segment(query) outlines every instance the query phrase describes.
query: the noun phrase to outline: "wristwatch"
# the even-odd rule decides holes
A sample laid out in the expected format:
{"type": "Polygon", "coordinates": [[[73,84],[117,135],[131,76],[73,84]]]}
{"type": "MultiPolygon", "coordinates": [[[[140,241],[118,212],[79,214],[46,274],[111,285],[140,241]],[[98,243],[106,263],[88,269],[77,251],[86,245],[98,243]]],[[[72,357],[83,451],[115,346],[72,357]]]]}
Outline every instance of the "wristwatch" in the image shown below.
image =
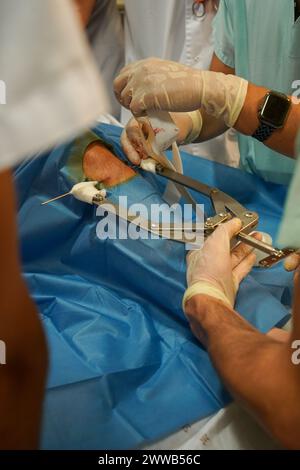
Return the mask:
{"type": "Polygon", "coordinates": [[[258,117],[260,122],[260,126],[258,128],[252,136],[254,138],[262,142],[266,141],[273,133],[276,129],[282,129],[284,126],[291,108],[291,99],[286,95],[275,91],[271,91],[266,94],[260,107],[259,106],[258,117]]]}

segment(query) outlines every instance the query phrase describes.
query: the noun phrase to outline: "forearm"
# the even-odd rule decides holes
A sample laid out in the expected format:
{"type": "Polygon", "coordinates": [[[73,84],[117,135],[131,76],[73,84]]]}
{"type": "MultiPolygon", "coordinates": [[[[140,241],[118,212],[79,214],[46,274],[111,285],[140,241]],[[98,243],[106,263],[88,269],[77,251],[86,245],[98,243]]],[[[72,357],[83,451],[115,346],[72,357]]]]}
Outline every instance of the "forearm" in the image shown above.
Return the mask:
{"type": "Polygon", "coordinates": [[[73,0],[75,6],[80,18],[80,20],[83,26],[86,27],[88,23],[94,7],[95,5],[96,0],[73,0]]]}
{"type": "Polygon", "coordinates": [[[186,313],[191,323],[191,327],[196,336],[205,344],[215,366],[232,395],[244,405],[270,433],[286,447],[300,447],[300,417],[299,404],[300,388],[299,371],[291,362],[291,351],[288,344],[275,341],[261,334],[245,321],[242,317],[219,302],[207,296],[201,295],[192,298],[186,305],[186,313]]]}
{"type": "Polygon", "coordinates": [[[41,413],[47,367],[47,356],[45,340],[38,314],[22,277],[18,249],[15,196],[13,181],[10,171],[0,172],[0,219],[6,222],[1,226],[0,241],[0,256],[1,260],[0,277],[0,340],[6,344],[6,364],[0,366],[0,447],[12,449],[31,448],[37,447],[40,427],[41,413]]]}
{"type": "MultiPolygon", "coordinates": [[[[217,137],[225,132],[228,128],[224,123],[223,119],[217,119],[207,113],[202,109],[200,110],[203,122],[201,131],[197,137],[194,142],[197,143],[203,142],[217,137]]],[[[171,113],[174,120],[180,130],[180,134],[178,138],[178,143],[183,142],[186,137],[191,125],[191,120],[188,116],[188,113],[171,113]]],[[[233,74],[235,73],[234,69],[228,67],[219,60],[214,53],[209,71],[215,72],[219,72],[227,74],[233,74]]]]}
{"type": "MultiPolygon", "coordinates": [[[[300,105],[293,103],[287,120],[283,129],[276,130],[268,140],[264,144],[273,150],[292,158],[295,157],[295,145],[299,129],[300,117],[300,105]]],[[[269,90],[265,88],[249,83],[246,100],[238,119],[234,126],[237,131],[251,137],[258,128],[260,124],[258,117],[258,109],[266,94],[269,90]]],[[[202,109],[201,112],[203,124],[199,136],[193,141],[196,143],[207,141],[224,133],[228,128],[222,119],[218,119],[208,114],[202,109]]],[[[184,142],[187,135],[191,127],[191,120],[187,113],[172,113],[173,118],[180,131],[179,133],[178,142],[184,142]]]]}
{"type": "MultiPolygon", "coordinates": [[[[265,145],[278,152],[293,158],[295,157],[295,144],[299,128],[300,118],[300,105],[293,103],[286,123],[283,129],[276,130],[269,139],[265,141],[265,145]]],[[[245,135],[251,136],[256,130],[260,124],[258,117],[258,109],[269,89],[249,83],[247,96],[244,106],[234,127],[235,129],[245,135]]]]}
{"type": "Polygon", "coordinates": [[[0,367],[0,413],[1,417],[0,430],[0,449],[36,449],[39,445],[42,411],[42,405],[45,391],[47,368],[47,355],[45,339],[35,306],[29,296],[21,275],[18,279],[14,278],[15,298],[11,296],[8,303],[8,296],[3,295],[0,304],[1,314],[7,314],[6,327],[1,329],[1,339],[6,345],[6,364],[0,367]]]}
{"type": "MultiPolygon", "coordinates": [[[[258,111],[262,101],[269,89],[249,83],[246,99],[243,108],[235,125],[235,129],[243,134],[251,136],[259,126],[258,111]]],[[[293,104],[290,114],[284,128],[281,130],[276,130],[270,138],[265,143],[265,145],[278,152],[286,155],[290,157],[295,157],[295,141],[299,129],[300,117],[300,105],[293,104]]],[[[212,60],[210,69],[211,71],[234,75],[236,70],[227,66],[214,54],[212,60]]]]}

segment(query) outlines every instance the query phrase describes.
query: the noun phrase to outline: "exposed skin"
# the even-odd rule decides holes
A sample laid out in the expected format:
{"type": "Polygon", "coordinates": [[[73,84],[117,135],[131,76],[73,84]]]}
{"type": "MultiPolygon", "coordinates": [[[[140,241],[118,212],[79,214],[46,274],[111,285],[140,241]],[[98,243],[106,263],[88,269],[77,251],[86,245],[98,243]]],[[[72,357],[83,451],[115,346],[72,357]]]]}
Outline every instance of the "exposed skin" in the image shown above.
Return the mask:
{"type": "Polygon", "coordinates": [[[73,0],[75,6],[80,18],[80,20],[84,28],[88,23],[91,15],[95,5],[96,1],[97,0],[73,0]]]}
{"type": "MultiPolygon", "coordinates": [[[[291,109],[284,127],[275,131],[270,138],[265,141],[264,145],[290,158],[296,158],[295,149],[295,144],[299,129],[300,115],[300,105],[292,102],[291,109]]],[[[248,90],[245,102],[241,112],[234,126],[236,130],[245,135],[250,136],[254,133],[259,126],[258,111],[260,105],[269,89],[249,83],[248,90]]],[[[147,153],[141,144],[141,131],[135,119],[132,119],[130,123],[126,128],[122,135],[121,142],[124,151],[134,163],[139,164],[141,158],[147,158],[147,153]]],[[[200,135],[194,142],[203,142],[216,137],[224,133],[228,129],[223,120],[214,118],[201,109],[203,124],[200,135]]],[[[192,125],[192,121],[190,117],[187,113],[170,112],[171,116],[179,130],[177,141],[179,145],[183,143],[190,132],[192,125]]],[[[224,64],[214,55],[211,66],[211,71],[229,74],[235,74],[234,70],[224,64]]]]}
{"type": "Polygon", "coordinates": [[[0,216],[2,221],[0,235],[0,256],[1,260],[0,277],[0,339],[6,343],[6,365],[0,365],[0,449],[33,449],[38,447],[41,418],[42,402],[44,393],[47,368],[47,355],[45,338],[35,305],[30,298],[25,284],[22,278],[18,249],[16,222],[16,213],[15,194],[12,177],[10,171],[0,172],[0,216]]]}
{"type": "Polygon", "coordinates": [[[103,182],[108,187],[114,186],[122,183],[135,176],[136,172],[125,164],[119,159],[108,149],[102,144],[98,142],[94,142],[88,146],[83,159],[83,169],[85,174],[90,180],[103,182]]]}
{"type": "MultiPolygon", "coordinates": [[[[0,449],[6,450],[13,449],[34,449],[38,448],[44,394],[48,363],[46,341],[40,320],[35,306],[29,295],[27,288],[21,274],[21,267],[19,258],[16,219],[16,210],[15,193],[11,171],[1,171],[0,176],[0,215],[2,222],[0,236],[0,256],[1,260],[0,279],[0,340],[5,342],[6,350],[6,364],[0,366],[0,449]]],[[[74,0],[78,10],[83,26],[87,24],[95,4],[95,0],[74,0]]]]}
{"type": "MultiPolygon", "coordinates": [[[[85,174],[90,180],[97,181],[102,181],[108,188],[124,182],[135,176],[136,172],[125,164],[119,159],[108,149],[102,144],[98,142],[94,142],[88,146],[83,159],[83,169],[85,174]]],[[[287,342],[290,338],[290,334],[286,331],[275,328],[269,331],[267,335],[281,342],[287,342]]]]}
{"type": "MultiPolygon", "coordinates": [[[[266,146],[289,157],[295,158],[295,144],[299,128],[300,116],[300,108],[299,104],[292,104],[292,108],[287,121],[283,129],[275,131],[271,137],[265,143],[266,146]]],[[[238,131],[246,135],[252,135],[259,126],[259,121],[257,115],[258,109],[261,102],[269,89],[249,83],[248,92],[244,106],[234,127],[238,131]]],[[[217,123],[217,120],[202,111],[204,119],[205,125],[201,133],[201,137],[197,142],[202,142],[221,134],[227,129],[222,122],[217,123]]],[[[235,69],[229,67],[225,64],[214,54],[212,60],[210,68],[211,71],[235,75],[235,69]]],[[[300,9],[300,0],[295,0],[299,9],[300,9]]]]}
{"type": "MultiPolygon", "coordinates": [[[[300,116],[300,108],[299,104],[293,104],[286,123],[283,129],[277,130],[271,136],[264,144],[270,148],[289,157],[295,158],[295,144],[299,128],[300,116]]],[[[249,83],[246,99],[242,110],[234,127],[238,131],[245,135],[251,136],[259,126],[258,112],[259,106],[269,89],[249,83]]],[[[201,110],[204,125],[201,132],[201,136],[194,142],[202,142],[213,138],[224,133],[228,129],[223,121],[214,118],[201,110]]],[[[188,115],[181,113],[172,113],[172,117],[177,125],[181,130],[181,134],[179,136],[179,140],[183,141],[185,137],[185,129],[189,129],[191,120],[188,115]]],[[[210,70],[216,72],[235,75],[235,70],[226,65],[214,54],[211,64],[210,70]]]]}
{"type": "MultiPolygon", "coordinates": [[[[21,274],[16,225],[16,213],[15,194],[12,177],[10,171],[0,172],[0,217],[6,223],[1,225],[0,238],[0,255],[1,259],[0,280],[0,340],[6,343],[6,365],[0,365],[0,449],[34,449],[38,447],[42,408],[47,370],[47,352],[46,343],[41,323],[36,308],[29,295],[21,274]]],[[[103,145],[96,142],[90,145],[85,154],[83,164],[86,175],[93,180],[101,180],[108,186],[113,186],[121,183],[136,175],[134,171],[116,157],[103,145]]]]}
{"type": "Polygon", "coordinates": [[[295,284],[294,327],[290,343],[277,341],[261,334],[251,326],[237,313],[211,297],[200,295],[193,297],[186,305],[186,313],[191,325],[192,331],[207,348],[213,362],[224,382],[233,395],[260,423],[268,432],[286,448],[295,449],[300,449],[300,409],[299,405],[300,383],[300,365],[292,365],[292,341],[300,338],[299,312],[300,302],[300,286],[298,277],[295,284]]]}
{"type": "MultiPolygon", "coordinates": [[[[186,312],[194,333],[207,348],[215,365],[228,388],[236,399],[242,403],[271,434],[287,448],[300,449],[300,409],[299,405],[300,387],[300,366],[293,365],[291,361],[292,352],[291,345],[293,340],[300,339],[300,290],[299,273],[295,280],[294,326],[291,336],[275,329],[269,336],[263,335],[253,328],[237,313],[211,297],[203,295],[194,296],[187,304],[186,312]]],[[[235,128],[246,135],[251,135],[259,125],[257,114],[258,107],[268,89],[250,84],[245,104],[235,128]]],[[[299,106],[293,105],[285,129],[275,132],[265,145],[290,157],[295,157],[294,144],[300,118],[299,106]]],[[[212,118],[205,117],[205,126],[200,140],[211,138],[225,131],[226,127],[212,118]]],[[[211,70],[234,74],[234,71],[220,62],[215,55],[211,70]]],[[[179,120],[188,119],[185,115],[174,113],[175,121],[180,128],[179,120]]],[[[180,140],[184,140],[184,135],[180,135],[180,140]]]]}
{"type": "MultiPolygon", "coordinates": [[[[299,128],[300,116],[300,106],[296,103],[292,103],[291,110],[284,128],[275,131],[270,138],[265,141],[264,145],[288,157],[296,158],[295,151],[295,144],[299,128]]],[[[242,110],[238,119],[234,126],[235,129],[245,135],[251,136],[259,126],[258,113],[259,106],[269,89],[249,83],[246,99],[242,110]]],[[[121,140],[124,151],[138,165],[141,158],[147,158],[146,151],[139,145],[141,132],[135,120],[131,120],[130,126],[126,127],[121,140]]],[[[203,142],[209,140],[222,134],[228,129],[222,120],[212,117],[201,109],[201,113],[203,120],[203,124],[200,135],[194,142],[203,142]]],[[[183,143],[190,132],[192,124],[192,120],[187,113],[170,112],[172,117],[179,130],[177,141],[178,144],[183,143]]],[[[214,53],[211,64],[210,70],[214,72],[218,72],[235,75],[235,70],[225,65],[214,53]]],[[[298,9],[300,9],[300,0],[297,0],[298,9]]]]}
{"type": "MultiPolygon", "coordinates": [[[[291,360],[292,352],[291,346],[292,342],[300,337],[300,287],[298,272],[295,281],[294,326],[291,334],[282,330],[274,329],[265,337],[251,327],[236,313],[213,299],[206,296],[195,296],[187,305],[187,313],[193,331],[196,335],[207,347],[213,361],[221,376],[235,398],[245,406],[271,435],[287,448],[300,449],[300,409],[299,405],[300,387],[300,367],[292,364],[291,360]]],[[[267,146],[289,156],[295,157],[295,142],[300,120],[300,105],[293,105],[288,120],[284,129],[275,132],[271,138],[266,142],[267,146]]],[[[250,83],[245,104],[237,122],[235,128],[246,135],[251,135],[259,125],[257,111],[259,104],[268,90],[262,87],[256,87],[250,83]]],[[[210,70],[233,74],[236,72],[224,64],[214,55],[210,70]]],[[[201,137],[201,141],[207,138],[204,133],[201,137]]],[[[209,126],[204,131],[210,133],[209,126]]],[[[300,7],[300,0],[296,1],[300,7]]],[[[222,134],[222,124],[220,130],[222,134]]]]}
{"type": "MultiPolygon", "coordinates": [[[[300,336],[300,324],[297,320],[292,334],[278,329],[272,330],[267,336],[260,333],[252,327],[237,313],[210,297],[198,294],[187,303],[186,313],[194,333],[207,348],[218,371],[235,398],[243,404],[257,419],[264,428],[286,447],[297,449],[300,445],[300,413],[296,412],[300,390],[300,366],[296,367],[291,364],[291,345],[293,340],[300,336]]],[[[86,175],[93,180],[102,180],[107,186],[123,183],[136,173],[121,161],[109,150],[99,143],[95,142],[88,147],[84,157],[83,167],[86,175]]],[[[300,303],[300,285],[299,278],[296,287],[296,300],[293,313],[300,319],[299,311],[300,303]]]]}

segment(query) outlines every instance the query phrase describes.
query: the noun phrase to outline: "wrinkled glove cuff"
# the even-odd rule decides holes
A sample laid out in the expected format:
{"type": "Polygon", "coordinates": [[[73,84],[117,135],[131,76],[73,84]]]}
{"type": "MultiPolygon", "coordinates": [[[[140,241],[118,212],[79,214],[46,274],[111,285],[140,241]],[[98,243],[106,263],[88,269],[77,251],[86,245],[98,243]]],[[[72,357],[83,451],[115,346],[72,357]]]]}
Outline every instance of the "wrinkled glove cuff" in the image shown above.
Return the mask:
{"type": "Polygon", "coordinates": [[[188,288],[185,293],[183,298],[182,305],[183,311],[185,311],[186,302],[196,295],[202,294],[210,296],[223,302],[227,306],[231,308],[233,307],[231,303],[223,291],[214,286],[208,282],[203,281],[199,281],[188,288]]]}
{"type": "Polygon", "coordinates": [[[192,128],[188,135],[187,136],[181,144],[182,145],[187,145],[193,143],[199,136],[201,132],[203,124],[203,121],[202,116],[200,110],[195,110],[197,111],[189,112],[187,113],[191,119],[192,121],[192,128]]]}
{"type": "Polygon", "coordinates": [[[228,127],[233,128],[237,121],[245,103],[246,98],[248,90],[248,81],[244,79],[241,79],[239,88],[238,89],[235,102],[234,102],[231,110],[230,110],[228,119],[226,123],[228,127]]]}

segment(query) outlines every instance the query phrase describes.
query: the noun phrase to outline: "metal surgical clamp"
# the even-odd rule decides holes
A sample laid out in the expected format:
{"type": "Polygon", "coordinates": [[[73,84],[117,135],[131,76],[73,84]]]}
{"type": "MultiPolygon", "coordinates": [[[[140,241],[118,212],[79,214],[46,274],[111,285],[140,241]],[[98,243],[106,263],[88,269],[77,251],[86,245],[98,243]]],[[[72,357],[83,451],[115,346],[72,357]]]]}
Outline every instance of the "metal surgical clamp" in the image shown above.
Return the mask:
{"type": "Polygon", "coordinates": [[[267,257],[260,261],[260,265],[266,268],[270,267],[290,255],[295,250],[288,248],[281,250],[256,239],[250,235],[258,225],[259,217],[256,212],[250,211],[229,195],[221,191],[217,188],[211,187],[187,176],[179,174],[167,168],[165,168],[160,164],[156,164],[156,174],[185,187],[196,191],[210,198],[211,202],[216,213],[215,215],[206,219],[204,225],[205,237],[209,236],[218,226],[234,217],[239,218],[242,222],[242,228],[235,238],[233,239],[232,248],[240,242],[242,242],[268,255],[267,257]]]}

